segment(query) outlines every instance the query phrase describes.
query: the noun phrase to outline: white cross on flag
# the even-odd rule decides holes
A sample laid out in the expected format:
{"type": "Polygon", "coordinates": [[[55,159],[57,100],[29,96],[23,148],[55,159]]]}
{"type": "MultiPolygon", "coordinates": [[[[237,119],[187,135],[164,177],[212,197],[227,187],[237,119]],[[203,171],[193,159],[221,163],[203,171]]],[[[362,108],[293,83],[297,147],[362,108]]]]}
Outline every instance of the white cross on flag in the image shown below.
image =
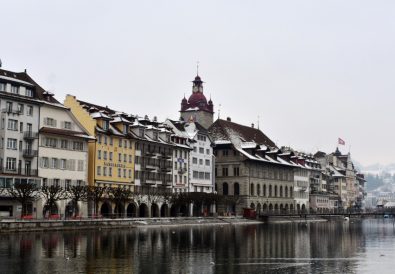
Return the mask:
{"type": "Polygon", "coordinates": [[[339,138],[338,139],[338,144],[341,145],[345,145],[345,141],[343,139],[339,138]]]}

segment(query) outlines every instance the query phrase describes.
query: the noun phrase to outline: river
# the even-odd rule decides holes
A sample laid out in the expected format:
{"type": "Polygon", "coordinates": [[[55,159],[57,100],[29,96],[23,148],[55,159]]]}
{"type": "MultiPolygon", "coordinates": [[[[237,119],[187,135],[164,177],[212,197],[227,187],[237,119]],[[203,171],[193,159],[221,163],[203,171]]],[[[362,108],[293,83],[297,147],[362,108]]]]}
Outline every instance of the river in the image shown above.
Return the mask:
{"type": "Polygon", "coordinates": [[[358,220],[318,223],[219,226],[167,228],[144,228],[104,230],[59,231],[40,233],[24,233],[0,234],[0,273],[215,273],[379,273],[395,273],[395,228],[392,219],[367,219],[362,221],[358,220]]]}

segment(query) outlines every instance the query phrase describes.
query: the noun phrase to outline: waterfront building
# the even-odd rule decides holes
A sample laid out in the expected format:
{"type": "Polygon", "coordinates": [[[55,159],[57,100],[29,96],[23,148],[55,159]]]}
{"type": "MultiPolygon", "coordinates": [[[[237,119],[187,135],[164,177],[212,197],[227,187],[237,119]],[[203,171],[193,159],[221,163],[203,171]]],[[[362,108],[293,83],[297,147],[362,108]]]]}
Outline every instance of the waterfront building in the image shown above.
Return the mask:
{"type": "Polygon", "coordinates": [[[181,102],[181,106],[180,113],[182,119],[186,122],[192,118],[194,122],[198,123],[206,129],[210,127],[213,122],[214,109],[212,100],[210,98],[208,102],[203,92],[203,82],[198,74],[192,82],[193,83],[192,92],[188,100],[184,97],[181,102]]]}
{"type": "MultiPolygon", "coordinates": [[[[39,161],[38,174],[42,179],[42,185],[47,186],[56,185],[68,190],[73,186],[83,186],[87,185],[88,175],[88,141],[94,141],[94,138],[89,136],[73,115],[70,110],[54,100],[52,93],[46,92],[45,99],[41,104],[40,111],[39,148],[38,153],[39,161]]],[[[84,201],[79,201],[76,209],[69,199],[58,201],[56,207],[49,210],[44,210],[44,200],[40,200],[37,204],[37,216],[39,218],[45,214],[64,214],[65,217],[70,217],[74,215],[87,216],[87,205],[84,201]]]]}
{"type": "Polygon", "coordinates": [[[211,137],[214,143],[214,155],[216,156],[215,167],[215,177],[216,175],[215,188],[218,194],[229,196],[233,196],[234,200],[232,204],[223,205],[218,209],[219,213],[226,212],[232,212],[238,214],[242,214],[244,208],[248,208],[255,209],[258,213],[263,212],[285,212],[295,210],[294,189],[294,169],[299,166],[290,160],[290,155],[285,155],[277,147],[274,142],[267,137],[263,132],[252,125],[251,127],[246,126],[232,122],[230,118],[226,120],[218,119],[208,130],[211,137]]]}
{"type": "MultiPolygon", "coordinates": [[[[0,188],[6,188],[13,187],[14,183],[22,183],[33,182],[40,186],[41,180],[38,176],[38,137],[40,110],[41,102],[44,98],[45,90],[34,81],[26,72],[16,72],[0,69],[0,176],[0,188]]],[[[0,196],[0,216],[13,217],[21,217],[22,208],[20,204],[3,192],[0,196]]],[[[34,214],[36,211],[36,205],[30,204],[27,209],[27,214],[34,214]]]]}
{"type": "Polygon", "coordinates": [[[207,130],[197,122],[195,122],[193,117],[191,117],[187,122],[183,121],[173,121],[168,119],[165,123],[170,126],[175,133],[186,138],[188,146],[190,150],[189,152],[188,165],[189,169],[186,169],[189,180],[187,191],[190,192],[201,192],[212,193],[214,190],[214,185],[215,177],[213,176],[215,164],[215,159],[213,153],[212,142],[207,130]]]}

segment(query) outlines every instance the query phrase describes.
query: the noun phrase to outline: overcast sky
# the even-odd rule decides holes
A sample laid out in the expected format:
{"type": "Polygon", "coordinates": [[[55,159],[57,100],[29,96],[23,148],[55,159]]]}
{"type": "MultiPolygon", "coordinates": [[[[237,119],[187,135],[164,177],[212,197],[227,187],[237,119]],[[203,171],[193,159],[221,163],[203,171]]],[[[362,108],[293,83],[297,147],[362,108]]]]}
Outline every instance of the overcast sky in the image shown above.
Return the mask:
{"type": "Polygon", "coordinates": [[[346,146],[341,147],[343,152],[348,152],[350,144],[352,157],[364,165],[395,162],[395,130],[394,126],[395,110],[395,1],[332,0],[328,1],[233,1],[229,0],[219,1],[96,1],[38,1],[0,0],[1,17],[0,54],[4,69],[19,71],[27,68],[29,74],[46,89],[53,91],[61,102],[67,94],[72,94],[83,100],[135,114],[177,119],[182,97],[191,93],[191,83],[196,73],[196,61],[200,62],[199,74],[205,82],[205,94],[213,99],[217,118],[219,104],[221,104],[221,118],[231,117],[233,121],[249,125],[260,119],[260,128],[279,145],[285,145],[308,152],[320,150],[331,152],[336,148],[338,136],[345,140],[346,146]]]}

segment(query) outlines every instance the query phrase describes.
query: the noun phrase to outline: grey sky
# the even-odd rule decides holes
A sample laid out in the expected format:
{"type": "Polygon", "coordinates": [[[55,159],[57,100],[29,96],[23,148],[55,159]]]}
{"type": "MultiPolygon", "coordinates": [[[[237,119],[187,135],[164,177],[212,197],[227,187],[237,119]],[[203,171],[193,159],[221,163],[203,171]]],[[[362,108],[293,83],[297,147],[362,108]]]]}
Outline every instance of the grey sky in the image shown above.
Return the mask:
{"type": "Polygon", "coordinates": [[[66,93],[74,94],[81,99],[139,115],[178,118],[181,97],[191,93],[191,82],[196,72],[196,60],[200,61],[200,74],[205,83],[205,94],[214,100],[216,116],[221,103],[221,118],[231,116],[233,121],[247,124],[256,123],[259,114],[261,129],[280,145],[288,145],[307,152],[314,152],[318,149],[330,152],[334,150],[338,136],[347,142],[342,152],[347,152],[350,144],[353,158],[364,164],[394,162],[395,148],[394,110],[395,40],[395,1],[293,1],[112,1],[0,1],[1,16],[0,55],[5,69],[21,71],[25,68],[43,87],[56,93],[56,97],[62,102],[66,93]]]}

